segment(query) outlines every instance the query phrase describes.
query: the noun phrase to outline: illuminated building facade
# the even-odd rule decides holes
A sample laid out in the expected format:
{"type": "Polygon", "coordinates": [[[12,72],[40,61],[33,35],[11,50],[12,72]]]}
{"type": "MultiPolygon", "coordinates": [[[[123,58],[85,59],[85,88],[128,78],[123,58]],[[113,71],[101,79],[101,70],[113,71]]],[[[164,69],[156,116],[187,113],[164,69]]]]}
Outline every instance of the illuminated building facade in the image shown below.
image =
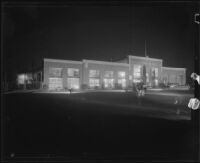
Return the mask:
{"type": "Polygon", "coordinates": [[[170,84],[185,85],[186,83],[186,68],[177,68],[163,67],[163,60],[154,58],[134,56],[129,55],[128,57],[122,60],[115,62],[100,61],[83,59],[82,61],[61,60],[53,59],[44,59],[43,76],[43,85],[47,86],[49,90],[55,90],[78,89],[124,89],[128,87],[133,85],[133,83],[144,82],[147,86],[158,87],[161,82],[166,85],[170,84]]]}

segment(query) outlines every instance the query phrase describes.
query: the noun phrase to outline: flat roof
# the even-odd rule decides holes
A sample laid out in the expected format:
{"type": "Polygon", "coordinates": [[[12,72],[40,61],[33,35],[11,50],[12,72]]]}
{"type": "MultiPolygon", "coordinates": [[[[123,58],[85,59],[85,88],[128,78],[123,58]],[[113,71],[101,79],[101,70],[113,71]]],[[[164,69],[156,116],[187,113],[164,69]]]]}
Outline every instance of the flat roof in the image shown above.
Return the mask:
{"type": "Polygon", "coordinates": [[[82,64],[82,62],[80,61],[66,60],[58,59],[54,59],[44,58],[44,61],[47,62],[53,62],[66,63],[80,64],[82,64]]]}
{"type": "Polygon", "coordinates": [[[83,62],[86,63],[92,63],[106,65],[114,65],[118,66],[116,65],[121,66],[125,66],[129,67],[129,64],[125,63],[112,62],[104,61],[99,61],[93,60],[83,59],[83,62]]]}
{"type": "Polygon", "coordinates": [[[186,70],[186,68],[182,68],[170,67],[162,67],[162,69],[171,70],[186,70]]]}
{"type": "Polygon", "coordinates": [[[155,58],[146,57],[142,57],[138,56],[128,55],[129,58],[138,59],[148,60],[146,59],[154,61],[158,61],[162,62],[164,60],[155,58]]]}

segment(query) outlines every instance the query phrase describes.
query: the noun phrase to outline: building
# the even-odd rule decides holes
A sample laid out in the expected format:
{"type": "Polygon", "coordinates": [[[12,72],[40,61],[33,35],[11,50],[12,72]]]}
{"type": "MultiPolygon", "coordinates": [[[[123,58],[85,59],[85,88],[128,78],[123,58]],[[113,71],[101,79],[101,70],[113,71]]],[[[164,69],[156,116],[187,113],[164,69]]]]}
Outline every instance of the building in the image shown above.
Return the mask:
{"type": "Polygon", "coordinates": [[[130,55],[122,60],[115,62],[100,61],[83,59],[82,61],[61,60],[55,59],[49,59],[45,58],[43,68],[43,86],[47,87],[50,90],[82,89],[124,89],[128,87],[133,85],[133,83],[137,83],[143,81],[146,85],[154,87],[158,87],[162,83],[166,85],[173,84],[182,85],[186,84],[186,68],[181,68],[163,67],[163,60],[154,58],[134,56],[130,55]]]}
{"type": "Polygon", "coordinates": [[[18,90],[19,88],[28,89],[32,89],[41,88],[42,82],[42,78],[43,72],[41,68],[38,68],[38,69],[30,71],[25,73],[21,73],[17,74],[17,86],[18,90]]]}

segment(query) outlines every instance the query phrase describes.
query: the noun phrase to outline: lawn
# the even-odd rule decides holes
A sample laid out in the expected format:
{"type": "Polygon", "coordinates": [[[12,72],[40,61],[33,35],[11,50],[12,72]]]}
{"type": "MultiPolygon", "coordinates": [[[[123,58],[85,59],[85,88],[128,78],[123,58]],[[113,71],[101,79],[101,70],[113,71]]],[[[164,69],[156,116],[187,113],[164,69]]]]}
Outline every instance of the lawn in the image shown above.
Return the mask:
{"type": "Polygon", "coordinates": [[[51,94],[21,93],[9,94],[4,96],[4,123],[5,131],[4,135],[5,141],[4,147],[5,155],[8,160],[12,159],[19,160],[75,160],[171,160],[188,160],[192,159],[192,139],[191,122],[185,117],[190,117],[187,107],[182,103],[176,106],[171,102],[175,101],[169,97],[162,97],[154,95],[145,96],[139,103],[136,96],[132,93],[94,92],[95,93],[70,94],[51,94]],[[177,106],[182,111],[176,115],[177,106]],[[168,102],[162,102],[163,98],[168,102]]]}

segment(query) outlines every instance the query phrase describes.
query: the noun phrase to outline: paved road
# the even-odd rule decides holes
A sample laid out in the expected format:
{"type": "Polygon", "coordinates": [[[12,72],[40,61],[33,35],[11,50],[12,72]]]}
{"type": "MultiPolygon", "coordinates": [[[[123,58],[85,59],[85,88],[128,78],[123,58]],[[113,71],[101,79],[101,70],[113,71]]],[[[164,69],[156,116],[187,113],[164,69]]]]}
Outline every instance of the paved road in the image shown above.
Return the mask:
{"type": "MultiPolygon", "coordinates": [[[[131,109],[112,104],[92,102],[92,99],[98,98],[101,102],[103,98],[108,100],[113,99],[118,100],[116,102],[120,103],[124,101],[131,103],[133,99],[122,98],[123,94],[116,94],[98,93],[85,95],[75,94],[72,96],[65,94],[47,94],[18,93],[14,94],[8,94],[4,96],[5,107],[4,114],[5,119],[4,124],[6,130],[5,137],[5,150],[7,159],[25,160],[38,159],[42,159],[47,160],[52,159],[59,160],[97,160],[118,160],[122,159],[145,160],[188,160],[192,159],[192,134],[190,121],[186,120],[167,120],[162,118],[148,117],[137,114],[141,108],[133,107],[131,109]]],[[[143,109],[143,115],[150,111],[143,109]]],[[[160,105],[158,98],[158,106],[160,105]]]]}

